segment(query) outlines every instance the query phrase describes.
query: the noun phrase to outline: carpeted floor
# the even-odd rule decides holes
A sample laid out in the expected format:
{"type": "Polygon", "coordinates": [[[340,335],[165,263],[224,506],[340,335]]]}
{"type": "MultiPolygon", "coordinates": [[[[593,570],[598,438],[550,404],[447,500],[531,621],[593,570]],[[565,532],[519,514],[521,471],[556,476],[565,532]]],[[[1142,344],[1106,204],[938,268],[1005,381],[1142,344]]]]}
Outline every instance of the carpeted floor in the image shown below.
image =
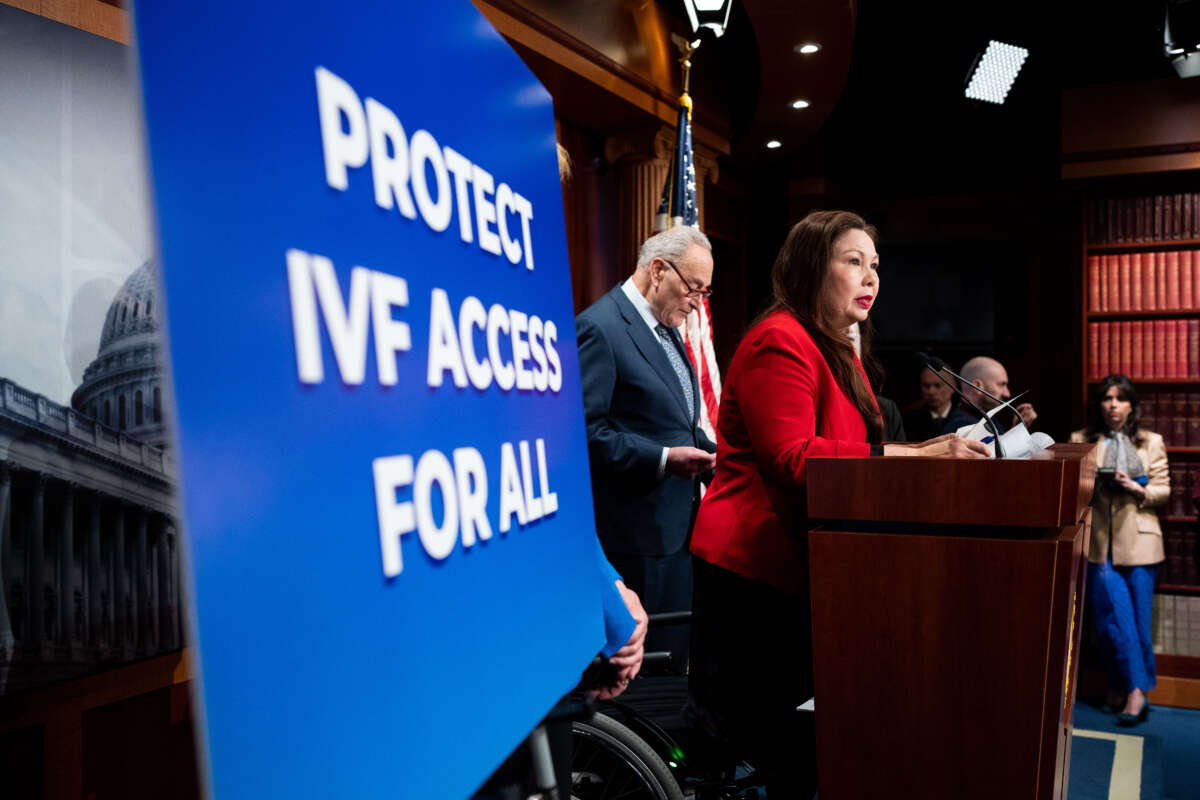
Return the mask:
{"type": "MultiPolygon", "coordinates": [[[[1082,700],[1076,703],[1068,795],[1068,800],[1200,800],[1200,711],[1154,706],[1147,723],[1131,728],[1116,727],[1115,718],[1082,700]]],[[[653,678],[636,681],[622,699],[664,728],[677,733],[680,725],[679,710],[686,696],[686,683],[682,678],[653,678]]]]}
{"type": "Polygon", "coordinates": [[[1116,726],[1114,717],[1080,700],[1076,705],[1074,723],[1076,734],[1073,741],[1068,800],[1115,800],[1122,797],[1140,800],[1197,800],[1200,796],[1200,711],[1154,706],[1147,722],[1132,728],[1123,728],[1116,726]]]}

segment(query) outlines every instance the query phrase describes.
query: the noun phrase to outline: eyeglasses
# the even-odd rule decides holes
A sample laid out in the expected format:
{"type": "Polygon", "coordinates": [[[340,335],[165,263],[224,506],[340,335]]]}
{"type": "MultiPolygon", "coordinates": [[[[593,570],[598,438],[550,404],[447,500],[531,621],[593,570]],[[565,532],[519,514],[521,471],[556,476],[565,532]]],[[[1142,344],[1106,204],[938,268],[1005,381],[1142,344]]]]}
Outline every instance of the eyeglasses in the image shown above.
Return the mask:
{"type": "Polygon", "coordinates": [[[686,296],[696,298],[706,299],[712,296],[712,288],[697,289],[693,288],[689,281],[684,277],[673,263],[665,258],[660,259],[669,266],[670,266],[684,284],[687,289],[686,296]]]}

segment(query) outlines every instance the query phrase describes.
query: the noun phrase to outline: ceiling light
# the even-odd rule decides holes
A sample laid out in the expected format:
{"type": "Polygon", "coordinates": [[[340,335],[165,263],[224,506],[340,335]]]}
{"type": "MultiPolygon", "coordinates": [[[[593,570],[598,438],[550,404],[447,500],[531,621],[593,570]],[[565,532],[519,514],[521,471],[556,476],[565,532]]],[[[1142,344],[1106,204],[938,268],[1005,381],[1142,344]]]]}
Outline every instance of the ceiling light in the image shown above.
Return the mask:
{"type": "Polygon", "coordinates": [[[998,104],[1003,104],[1013,83],[1029,54],[1028,49],[991,40],[983,53],[977,57],[965,91],[966,97],[998,104]]]}
{"type": "Polygon", "coordinates": [[[728,26],[733,0],[685,0],[684,5],[693,33],[709,33],[717,38],[721,37],[728,26]]]}
{"type": "Polygon", "coordinates": [[[791,107],[798,110],[801,109],[808,108],[810,105],[809,101],[801,99],[797,99],[791,103],[791,107]]]}
{"type": "Polygon", "coordinates": [[[795,52],[806,55],[815,53],[820,50],[820,46],[814,43],[805,43],[794,46],[795,52]]]}
{"type": "Polygon", "coordinates": [[[766,144],[767,149],[777,149],[782,147],[782,143],[777,140],[769,140],[766,144]]]}
{"type": "Polygon", "coordinates": [[[1183,78],[1200,76],[1200,44],[1189,45],[1188,42],[1196,42],[1200,27],[1200,5],[1190,0],[1167,0],[1163,25],[1163,53],[1178,75],[1183,78]]]}

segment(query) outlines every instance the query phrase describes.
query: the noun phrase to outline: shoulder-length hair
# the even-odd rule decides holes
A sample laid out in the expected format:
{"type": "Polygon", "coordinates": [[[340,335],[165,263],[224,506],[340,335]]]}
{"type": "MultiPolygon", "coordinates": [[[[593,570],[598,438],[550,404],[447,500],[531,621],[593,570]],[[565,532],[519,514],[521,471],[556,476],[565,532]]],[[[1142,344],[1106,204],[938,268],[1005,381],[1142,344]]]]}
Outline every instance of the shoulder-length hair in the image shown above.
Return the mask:
{"type": "Polygon", "coordinates": [[[867,426],[869,442],[881,442],[885,426],[876,406],[872,384],[879,388],[883,379],[883,370],[871,354],[872,329],[869,320],[860,324],[860,359],[869,379],[864,382],[862,372],[856,364],[853,345],[846,331],[838,328],[831,319],[832,310],[823,306],[822,300],[837,239],[850,230],[862,230],[876,243],[878,238],[877,230],[858,215],[848,211],[831,210],[811,212],[791,229],[775,260],[771,275],[772,301],[759,319],[779,309],[790,312],[811,335],[830,368],[839,386],[860,412],[867,426]]]}
{"type": "Polygon", "coordinates": [[[1122,374],[1110,374],[1096,386],[1087,417],[1086,439],[1090,442],[1094,442],[1110,431],[1101,407],[1104,398],[1113,387],[1117,388],[1119,398],[1131,403],[1131,411],[1121,431],[1137,446],[1142,446],[1144,437],[1139,428],[1141,415],[1137,392],[1129,378],[1122,374]]]}

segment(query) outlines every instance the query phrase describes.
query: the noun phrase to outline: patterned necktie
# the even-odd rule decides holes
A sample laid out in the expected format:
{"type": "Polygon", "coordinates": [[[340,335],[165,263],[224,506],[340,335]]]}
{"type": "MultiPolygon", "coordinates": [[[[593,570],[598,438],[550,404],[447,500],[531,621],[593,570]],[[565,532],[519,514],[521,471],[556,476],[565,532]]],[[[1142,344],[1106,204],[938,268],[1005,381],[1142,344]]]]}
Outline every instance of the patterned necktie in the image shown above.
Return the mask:
{"type": "Polygon", "coordinates": [[[656,328],[660,342],[679,380],[685,396],[688,411],[689,419],[694,418],[694,400],[690,374],[674,341],[665,325],[659,324],[656,328]]]}

